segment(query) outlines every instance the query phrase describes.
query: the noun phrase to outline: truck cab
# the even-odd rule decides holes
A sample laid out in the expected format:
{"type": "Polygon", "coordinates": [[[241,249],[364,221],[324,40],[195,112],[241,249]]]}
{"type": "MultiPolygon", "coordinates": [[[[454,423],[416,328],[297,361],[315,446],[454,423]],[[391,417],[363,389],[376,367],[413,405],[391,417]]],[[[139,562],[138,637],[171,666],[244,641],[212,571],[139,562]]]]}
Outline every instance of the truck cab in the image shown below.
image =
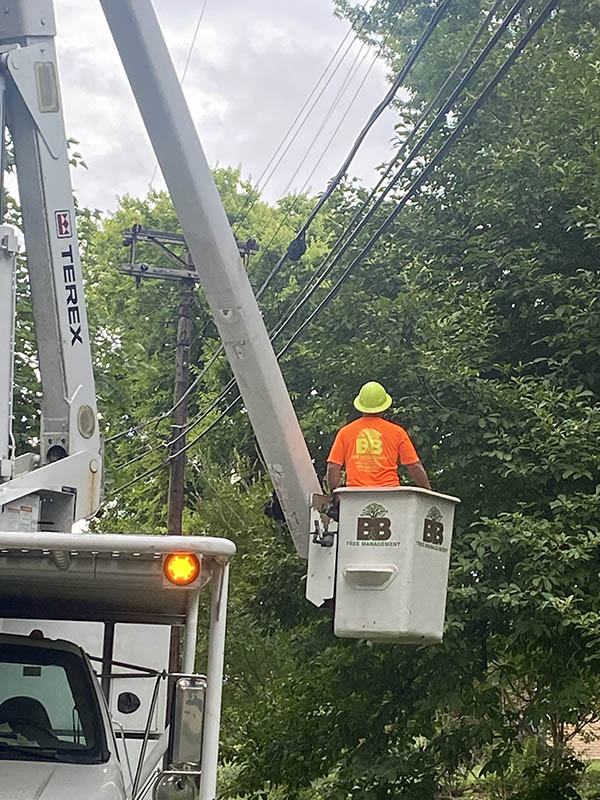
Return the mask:
{"type": "Polygon", "coordinates": [[[125,784],[107,705],[90,661],[82,648],[70,642],[45,638],[40,630],[34,629],[29,636],[0,634],[0,798],[37,798],[41,799],[78,796],[96,800],[117,800],[125,797],[125,784]]]}

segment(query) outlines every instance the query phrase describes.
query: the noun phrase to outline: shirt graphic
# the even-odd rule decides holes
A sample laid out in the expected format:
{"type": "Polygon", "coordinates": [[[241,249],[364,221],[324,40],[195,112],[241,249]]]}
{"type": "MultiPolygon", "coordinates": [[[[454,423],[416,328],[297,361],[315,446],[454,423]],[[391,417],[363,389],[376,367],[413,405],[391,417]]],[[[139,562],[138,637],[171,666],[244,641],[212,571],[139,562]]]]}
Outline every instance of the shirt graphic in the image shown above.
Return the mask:
{"type": "Polygon", "coordinates": [[[406,431],[400,426],[379,417],[362,417],[345,426],[338,432],[327,461],[346,466],[346,485],[363,487],[378,486],[400,486],[397,469],[399,464],[413,464],[420,460],[406,431]]]}

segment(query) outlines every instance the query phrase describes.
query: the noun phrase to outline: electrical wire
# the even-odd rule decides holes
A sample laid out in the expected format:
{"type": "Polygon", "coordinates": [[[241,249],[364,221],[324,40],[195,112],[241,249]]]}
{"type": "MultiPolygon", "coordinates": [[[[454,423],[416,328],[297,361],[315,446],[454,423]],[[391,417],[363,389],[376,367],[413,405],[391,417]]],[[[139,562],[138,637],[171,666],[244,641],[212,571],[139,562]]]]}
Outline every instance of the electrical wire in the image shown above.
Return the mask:
{"type": "MultiPolygon", "coordinates": [[[[326,114],[305,151],[304,155],[301,159],[281,194],[284,198],[288,194],[296,177],[304,165],[321,134],[331,120],[331,117],[336,109],[368,54],[368,46],[363,42],[351,66],[341,84],[327,114],[326,114]]],[[[347,114],[356,98],[356,94],[349,103],[347,114]]]]}
{"type": "MultiPolygon", "coordinates": [[[[381,205],[387,196],[417,157],[452,107],[459,96],[468,85],[519,11],[526,0],[517,0],[470,68],[460,81],[417,143],[408,154],[392,179],[366,215],[362,218],[360,223],[340,247],[332,261],[327,265],[327,258],[310,286],[304,290],[304,294],[275,332],[272,338],[276,338],[305,304],[335,267],[341,258],[381,205]]],[[[338,246],[358,216],[355,214],[350,224],[335,243],[334,249],[338,246]]],[[[414,140],[414,128],[406,141],[414,140]]],[[[399,152],[406,150],[404,143],[399,152]]]]}
{"type": "MultiPolygon", "coordinates": [[[[360,253],[355,257],[326,296],[299,327],[278,354],[278,358],[282,357],[297,340],[305,329],[335,297],[344,283],[358,264],[366,257],[409,201],[418,191],[434,169],[442,160],[495,88],[505,76],[524,48],[556,6],[559,0],[549,0],[541,13],[531,25],[503,64],[468,110],[461,118],[450,135],[418,177],[413,182],[395,208],[372,236],[360,253]]],[[[217,424],[242,398],[239,394],[218,417],[202,432],[178,451],[178,455],[193,446],[217,424]]],[[[170,456],[165,462],[135,478],[118,488],[113,494],[117,493],[164,466],[171,458],[170,456]]],[[[522,4],[521,0],[517,0],[506,19],[512,19],[522,4]]],[[[224,392],[231,388],[234,381],[230,381],[224,392]]],[[[216,406],[214,402],[206,414],[216,406]]]]}
{"type": "MultiPolygon", "coordinates": [[[[259,198],[260,192],[264,191],[280,164],[306,123],[351,49],[358,39],[369,17],[365,17],[362,24],[342,56],[339,62],[324,85],[291,139],[279,157],[265,181],[261,187],[261,181],[269,170],[279,151],[284,145],[286,140],[299,120],[311,99],[352,32],[352,27],[347,32],[298,113],[290,125],[286,133],[257,180],[254,196],[250,204],[248,199],[238,217],[232,223],[232,228],[235,224],[234,235],[245,221],[259,198]]],[[[360,12],[366,12],[366,1],[360,8],[360,12]]]]}
{"type": "Polygon", "coordinates": [[[447,88],[459,73],[481,36],[497,13],[500,7],[504,4],[505,0],[496,0],[494,5],[480,25],[463,54],[432,100],[424,110],[408,135],[402,142],[397,152],[380,177],[377,183],[371,190],[369,194],[356,211],[347,226],[337,239],[324,262],[316,273],[299,292],[297,298],[301,298],[307,290],[312,294],[311,287],[314,282],[320,285],[330,272],[328,266],[347,236],[377,193],[393,168],[398,162],[414,139],[433,108],[437,107],[439,101],[443,96],[447,88]]]}
{"type": "Polygon", "coordinates": [[[304,235],[320,210],[344,177],[355,156],[367,135],[375,123],[394,99],[398,91],[411,71],[413,66],[450,4],[453,0],[442,0],[435,10],[429,22],[406,62],[394,80],[386,95],[374,110],[359,134],[346,158],[324,193],[319,199],[308,218],[299,232],[298,236],[304,235]]]}
{"type": "MultiPolygon", "coordinates": [[[[342,285],[356,267],[371,251],[377,242],[390,226],[408,202],[415,195],[434,169],[443,159],[454,143],[461,135],[479,109],[506,74],[526,45],[556,6],[559,0],[549,0],[543,10],[516,45],[502,66],[496,73],[468,110],[461,118],[450,135],[418,177],[412,183],[394,209],[344,271],[334,286],[295,332],[278,355],[278,359],[295,343],[303,331],[322,310],[334,299],[342,285]]],[[[518,0],[514,7],[516,13],[522,4],[522,0],[518,0]]]]}
{"type": "MultiPolygon", "coordinates": [[[[279,360],[297,340],[306,328],[335,297],[344,283],[356,267],[371,251],[377,242],[385,233],[409,201],[418,191],[434,169],[442,160],[495,88],[505,76],[525,47],[557,5],[560,0],[549,0],[542,11],[513,49],[509,56],[457,124],[452,133],[435,154],[429,163],[414,181],[393,210],[372,236],[360,253],[355,257],[326,296],[294,333],[277,355],[279,360]]],[[[242,395],[238,395],[218,417],[201,433],[179,450],[180,453],[192,447],[222,419],[228,414],[229,410],[239,402],[242,395]]]]}
{"type": "MultiPolygon", "coordinates": [[[[383,49],[382,45],[351,101],[320,156],[296,197],[294,202],[280,222],[263,252],[255,268],[259,267],[262,260],[267,256],[274,241],[298,203],[306,186],[313,176],[342,125],[373,67],[378,56],[383,49]]],[[[183,395],[172,407],[149,420],[131,426],[107,438],[105,444],[118,440],[126,436],[131,436],[152,425],[157,424],[167,417],[188,397],[190,393],[198,384],[209,368],[223,351],[223,345],[220,345],[211,357],[209,362],[199,375],[194,379],[183,395]]],[[[325,118],[308,148],[299,166],[291,178],[290,183],[293,181],[333,111],[341,99],[346,89],[367,55],[368,50],[357,65],[360,54],[360,50],[343,80],[342,85],[329,109],[325,118]]],[[[304,108],[317,87],[345,41],[351,33],[351,28],[342,41],[316,85],[304,104],[304,108]]],[[[182,80],[185,76],[194,44],[207,0],[205,0],[205,4],[201,14],[199,22],[196,27],[196,31],[184,70],[182,80]]],[[[145,451],[130,462],[120,465],[115,469],[120,469],[142,458],[154,449],[145,451]]],[[[349,48],[348,48],[323,89],[326,89],[338,68],[344,60],[349,48]]],[[[256,295],[259,300],[271,281],[267,280],[261,287],[256,295]]],[[[367,24],[365,20],[352,42],[350,46],[356,41],[361,30],[367,24]]],[[[393,14],[397,11],[402,0],[396,0],[393,14]]],[[[204,330],[211,324],[213,320],[209,320],[204,330]]],[[[314,108],[314,104],[310,109],[309,115],[314,108]]],[[[365,10],[366,3],[360,9],[365,10]]],[[[321,91],[317,100],[323,95],[321,91]]],[[[286,187],[284,195],[288,192],[286,187]]]]}
{"type": "MultiPolygon", "coordinates": [[[[358,148],[357,141],[363,141],[369,128],[373,124],[396,93],[398,87],[408,74],[429,38],[451,0],[444,0],[437,8],[414,48],[396,78],[392,87],[386,94],[385,98],[378,105],[369,118],[370,122],[365,125],[354,144],[350,155],[346,158],[344,163],[349,164],[358,148]]],[[[181,401],[195,388],[202,376],[206,372],[206,368],[190,385],[184,395],[175,406],[150,421],[128,429],[107,439],[107,442],[113,441],[126,435],[134,433],[154,422],[159,422],[168,416],[181,401]]],[[[167,443],[163,443],[148,449],[131,460],[115,468],[122,469],[143,458],[150,453],[162,447],[170,447],[192,427],[205,417],[201,416],[193,418],[175,440],[167,443]]],[[[261,297],[285,261],[288,254],[284,254],[275,266],[256,294],[257,300],[261,297]]],[[[300,193],[285,218],[281,221],[270,242],[272,243],[300,198],[300,193]]],[[[211,358],[210,365],[212,365],[216,359],[223,351],[223,346],[221,343],[211,358]]],[[[397,0],[392,13],[396,12],[402,0],[397,0]]],[[[377,55],[382,51],[390,34],[387,35],[377,55]]],[[[334,137],[345,118],[345,114],[334,132],[334,137]]],[[[307,180],[311,178],[319,163],[318,161],[307,180]]],[[[262,254],[261,259],[265,257],[269,249],[270,244],[262,254]]],[[[351,99],[350,107],[357,97],[358,91],[351,99]]],[[[366,75],[359,87],[359,92],[366,79],[366,75]]],[[[326,144],[326,150],[331,143],[332,139],[326,144]]],[[[363,22],[361,29],[367,23],[363,22]]],[[[307,228],[306,222],[303,230],[307,228]]]]}
{"type": "MultiPolygon", "coordinates": [[[[479,57],[459,84],[429,127],[419,144],[405,161],[395,178],[378,200],[376,204],[347,241],[334,260],[312,285],[309,290],[283,321],[279,323],[271,338],[275,339],[310,298],[314,292],[336,265],[346,250],[375,212],[385,197],[433,132],[438,123],[443,119],[455,100],[485,59],[525,0],[518,0],[513,8],[481,53],[479,57]]],[[[170,447],[182,438],[192,428],[201,422],[226,395],[235,383],[232,378],[209,408],[193,418],[177,436],[169,442],[162,442],[157,446],[149,448],[128,461],[117,466],[115,470],[121,470],[144,458],[155,450],[170,447]]],[[[179,403],[188,395],[224,349],[221,343],[202,372],[190,385],[179,403]]],[[[268,285],[268,279],[257,292],[257,298],[261,297],[268,285]]],[[[169,415],[173,408],[156,417],[154,421],[160,421],[169,415]]],[[[457,71],[456,67],[440,90],[442,92],[447,83],[457,71]]],[[[464,63],[464,54],[457,67],[464,63]]],[[[502,0],[498,0],[491,13],[502,0]]],[[[488,24],[489,14],[483,24],[488,24]]],[[[473,39],[467,51],[472,47],[473,39]]],[[[417,132],[413,130],[413,135],[417,132]]]]}
{"type": "Polygon", "coordinates": [[[179,399],[172,407],[151,419],[138,424],[122,431],[106,439],[105,444],[139,432],[153,423],[158,423],[172,414],[175,409],[188,397],[190,393],[209,370],[222,350],[217,350],[205,365],[202,370],[179,399]]]}
{"type": "MultiPolygon", "coordinates": [[[[180,85],[183,86],[188,70],[202,21],[208,4],[208,0],[204,0],[197,22],[191,42],[188,51],[185,64],[179,81],[180,85]]],[[[152,176],[148,184],[148,189],[152,189],[152,184],[156,176],[158,169],[158,162],[156,162],[152,176]]]]}
{"type": "MultiPolygon", "coordinates": [[[[187,434],[187,432],[198,424],[210,413],[226,395],[234,385],[235,380],[231,379],[210,407],[194,417],[176,437],[167,442],[162,442],[155,446],[149,448],[123,464],[118,465],[115,469],[120,470],[132,465],[158,449],[169,448],[187,434]]],[[[424,35],[428,32],[430,36],[432,31],[431,25],[434,18],[438,24],[440,17],[434,14],[416,46],[401,70],[399,74],[406,76],[409,70],[408,67],[413,65],[416,59],[416,55],[422,50],[429,36],[424,35]]],[[[274,269],[260,288],[257,294],[257,299],[260,298],[268,286],[277,269],[283,264],[283,259],[280,260],[274,269]]],[[[277,337],[299,309],[295,309],[288,317],[285,321],[283,325],[279,325],[274,334],[273,339],[277,337]]],[[[217,349],[211,358],[208,366],[204,369],[202,375],[213,364],[218,356],[223,352],[224,348],[222,343],[217,349]]],[[[189,386],[186,395],[190,392],[200,380],[201,376],[198,376],[189,386]]],[[[163,419],[171,413],[173,408],[158,417],[158,421],[163,419]]],[[[451,0],[445,0],[445,5],[438,7],[438,11],[442,8],[446,8],[451,0]]],[[[307,302],[312,292],[304,298],[303,303],[307,302]]],[[[356,229],[355,236],[357,235],[360,229],[356,229]]],[[[378,206],[371,211],[372,215],[378,206]]],[[[381,108],[381,102],[377,108],[381,108]]],[[[373,118],[375,111],[370,117],[373,118]]],[[[382,203],[383,197],[379,199],[382,203]]],[[[318,288],[314,286],[313,291],[318,288]]],[[[110,438],[117,438],[118,435],[110,438]]],[[[344,250],[338,255],[342,255],[344,250]]],[[[331,268],[335,266],[335,261],[331,268]]],[[[395,84],[399,83],[396,79],[395,84]]],[[[389,91],[386,96],[390,95],[389,91]]]]}
{"type": "MultiPolygon", "coordinates": [[[[270,252],[271,245],[279,232],[292,213],[330,145],[329,141],[323,152],[299,191],[293,203],[280,223],[276,231],[262,253],[254,267],[255,272],[270,252]]],[[[300,165],[302,166],[320,134],[338,103],[348,84],[352,79],[356,71],[357,60],[360,55],[359,51],[327,113],[316,134],[307,148],[300,165]]],[[[390,11],[390,16],[402,11],[406,5],[407,0],[395,0],[395,4],[390,11]]],[[[272,272],[257,292],[256,297],[260,298],[276,273],[272,272]]],[[[300,166],[294,174],[283,192],[284,197],[297,175],[300,166]]],[[[352,43],[356,41],[366,24],[368,18],[365,18],[352,43]]],[[[391,30],[378,52],[377,56],[381,53],[391,33],[391,30]]],[[[279,270],[285,260],[285,256],[274,269],[279,270]]],[[[350,102],[350,107],[357,97],[355,95],[350,102]]],[[[365,10],[366,3],[360,9],[365,10]]],[[[344,117],[350,112],[348,108],[344,117]]],[[[335,132],[339,131],[339,124],[335,132]]],[[[258,195],[254,201],[258,201],[258,195]]]]}
{"type": "MultiPolygon", "coordinates": [[[[315,144],[319,136],[330,119],[331,115],[339,103],[348,86],[367,55],[368,50],[358,63],[358,59],[363,48],[360,49],[342,83],[320,126],[310,142],[300,163],[290,179],[283,192],[283,197],[287,194],[293,182],[315,144]]],[[[332,141],[333,137],[328,142],[310,173],[297,193],[293,203],[280,222],[275,232],[254,266],[256,272],[264,260],[271,251],[271,246],[279,232],[294,211],[306,188],[325,155],[332,141]]],[[[334,131],[334,136],[338,132],[342,122],[349,112],[359,93],[355,93],[351,100],[341,121],[334,131]]],[[[272,278],[273,272],[261,286],[256,294],[257,301],[268,287],[272,278]]],[[[396,0],[397,8],[402,0],[396,0]]],[[[366,79],[366,76],[359,88],[360,89],[366,79]]]]}
{"type": "MultiPolygon", "coordinates": [[[[371,114],[337,173],[330,181],[327,188],[296,235],[291,245],[302,240],[319,211],[340,183],[357,152],[368,133],[379,117],[392,101],[401,85],[408,75],[452,0],[442,0],[441,4],[437,6],[423,32],[394,80],[390,89],[371,114]]],[[[263,284],[260,291],[264,291],[286,262],[289,255],[289,247],[273,268],[263,284]]]]}

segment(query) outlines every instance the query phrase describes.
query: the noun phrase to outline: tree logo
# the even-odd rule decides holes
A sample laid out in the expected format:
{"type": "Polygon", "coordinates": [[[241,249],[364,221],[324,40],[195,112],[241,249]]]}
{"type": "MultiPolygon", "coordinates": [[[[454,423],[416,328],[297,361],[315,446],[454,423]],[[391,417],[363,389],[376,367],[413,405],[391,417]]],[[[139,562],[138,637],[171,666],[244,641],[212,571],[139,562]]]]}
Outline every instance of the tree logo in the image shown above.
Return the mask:
{"type": "Polygon", "coordinates": [[[388,541],[391,537],[391,522],[388,516],[388,510],[381,504],[373,502],[363,508],[357,522],[357,541],[388,541]]]}
{"type": "Polygon", "coordinates": [[[432,506],[428,511],[425,517],[423,533],[423,541],[429,543],[436,545],[442,545],[444,537],[443,538],[444,527],[442,521],[443,517],[438,507],[432,506]]]}

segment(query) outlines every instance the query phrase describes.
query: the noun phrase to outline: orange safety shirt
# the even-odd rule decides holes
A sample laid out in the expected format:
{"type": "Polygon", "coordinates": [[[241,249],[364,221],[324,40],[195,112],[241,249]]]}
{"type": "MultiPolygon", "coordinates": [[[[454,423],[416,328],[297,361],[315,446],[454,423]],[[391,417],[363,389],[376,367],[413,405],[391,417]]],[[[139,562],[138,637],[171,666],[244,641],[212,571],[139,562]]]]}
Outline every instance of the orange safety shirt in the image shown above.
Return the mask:
{"type": "Polygon", "coordinates": [[[382,486],[399,486],[398,463],[405,465],[419,462],[419,457],[406,431],[400,426],[381,417],[361,417],[340,429],[329,454],[328,461],[346,467],[346,485],[359,487],[382,486]]]}

